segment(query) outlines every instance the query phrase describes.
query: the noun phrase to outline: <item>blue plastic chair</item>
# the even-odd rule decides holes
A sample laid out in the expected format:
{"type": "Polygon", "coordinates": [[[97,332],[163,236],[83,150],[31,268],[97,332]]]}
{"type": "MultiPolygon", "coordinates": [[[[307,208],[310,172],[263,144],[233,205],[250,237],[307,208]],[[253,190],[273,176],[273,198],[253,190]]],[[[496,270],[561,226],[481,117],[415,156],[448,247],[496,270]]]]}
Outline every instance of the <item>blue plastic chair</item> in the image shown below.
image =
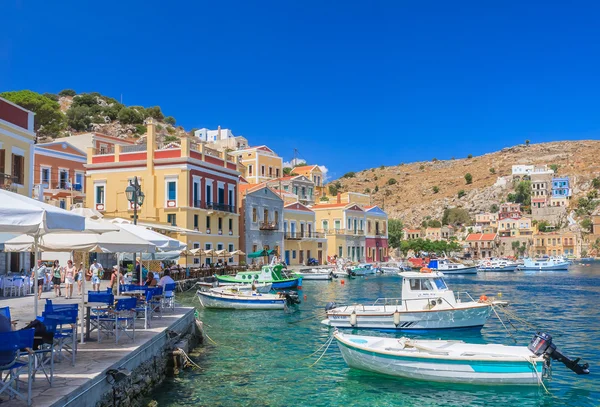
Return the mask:
{"type": "Polygon", "coordinates": [[[114,303],[114,296],[111,291],[110,293],[106,292],[94,292],[92,291],[88,293],[88,302],[96,302],[105,303],[109,305],[113,305],[114,303]]]}
{"type": "Polygon", "coordinates": [[[124,299],[118,300],[115,306],[114,310],[109,310],[102,314],[103,315],[94,316],[98,329],[98,341],[101,342],[103,335],[107,336],[114,335],[117,344],[123,333],[135,340],[135,326],[134,322],[135,314],[135,309],[137,300],[133,298],[124,299]],[[132,336],[127,332],[127,328],[132,327],[132,336]]]}
{"type": "Polygon", "coordinates": [[[76,306],[63,309],[55,307],[51,312],[44,312],[43,315],[45,321],[56,321],[56,329],[54,332],[54,344],[59,356],[59,360],[64,358],[62,352],[64,349],[67,353],[71,354],[72,364],[74,367],[77,350],[77,336],[78,326],[77,321],[79,312],[78,308],[78,304],[72,304],[76,306]]]}
{"type": "Polygon", "coordinates": [[[34,329],[27,329],[18,331],[4,332],[0,333],[0,377],[2,378],[0,390],[0,394],[8,392],[10,397],[16,397],[27,403],[28,406],[31,405],[31,391],[33,371],[33,362],[34,358],[30,357],[33,353],[34,329]],[[19,391],[19,376],[25,371],[27,375],[27,395],[24,394],[19,391]],[[27,349],[29,356],[25,358],[20,358],[21,354],[19,349],[27,349]],[[5,375],[1,373],[5,371],[9,372],[5,375]]]}
{"type": "Polygon", "coordinates": [[[176,286],[175,282],[170,284],[166,284],[164,287],[164,291],[162,308],[164,309],[169,308],[173,313],[174,311],[175,301],[175,294],[176,286]]]}

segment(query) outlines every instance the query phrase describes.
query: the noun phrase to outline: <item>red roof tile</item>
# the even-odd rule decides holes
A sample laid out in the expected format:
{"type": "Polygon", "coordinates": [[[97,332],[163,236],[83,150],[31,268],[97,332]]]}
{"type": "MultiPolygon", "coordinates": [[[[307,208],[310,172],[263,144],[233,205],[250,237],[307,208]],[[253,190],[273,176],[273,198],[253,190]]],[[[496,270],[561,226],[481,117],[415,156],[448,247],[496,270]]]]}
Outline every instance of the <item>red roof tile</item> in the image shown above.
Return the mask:
{"type": "Polygon", "coordinates": [[[467,236],[466,241],[492,241],[496,239],[497,234],[493,233],[472,233],[467,236]]]}

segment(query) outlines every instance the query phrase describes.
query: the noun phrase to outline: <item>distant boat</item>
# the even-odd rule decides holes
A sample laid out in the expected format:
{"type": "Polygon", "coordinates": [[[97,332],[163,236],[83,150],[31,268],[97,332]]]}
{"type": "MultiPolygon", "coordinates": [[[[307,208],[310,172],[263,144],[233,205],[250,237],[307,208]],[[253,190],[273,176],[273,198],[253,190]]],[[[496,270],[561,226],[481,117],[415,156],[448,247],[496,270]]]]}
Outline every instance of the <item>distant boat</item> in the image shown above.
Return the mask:
{"type": "Polygon", "coordinates": [[[481,262],[477,268],[478,271],[483,272],[514,272],[519,265],[515,262],[510,261],[505,259],[492,259],[490,260],[486,260],[481,262]]]}
{"type": "Polygon", "coordinates": [[[568,268],[571,263],[567,260],[562,257],[544,257],[535,259],[528,258],[524,259],[524,264],[521,266],[519,266],[519,270],[532,271],[539,271],[562,270],[568,270],[568,268]]]}
{"type": "Polygon", "coordinates": [[[287,301],[285,294],[264,294],[254,291],[240,290],[224,287],[220,287],[204,291],[197,291],[197,295],[202,306],[206,308],[232,309],[245,310],[259,310],[284,309],[287,301]]]}
{"type": "Polygon", "coordinates": [[[432,270],[439,271],[445,275],[454,274],[477,274],[477,266],[466,266],[460,263],[455,263],[451,262],[447,259],[431,259],[427,267],[432,270]]]}
{"type": "Polygon", "coordinates": [[[301,269],[297,274],[301,276],[303,280],[324,280],[326,281],[331,280],[334,276],[333,269],[327,268],[312,268],[310,269],[301,269]]]}
{"type": "Polygon", "coordinates": [[[301,276],[295,273],[285,271],[281,265],[264,265],[260,271],[254,271],[238,272],[235,276],[223,275],[216,275],[213,277],[217,278],[220,283],[231,284],[251,284],[255,282],[262,283],[271,283],[273,289],[294,288],[301,286],[302,278],[301,276]]]}

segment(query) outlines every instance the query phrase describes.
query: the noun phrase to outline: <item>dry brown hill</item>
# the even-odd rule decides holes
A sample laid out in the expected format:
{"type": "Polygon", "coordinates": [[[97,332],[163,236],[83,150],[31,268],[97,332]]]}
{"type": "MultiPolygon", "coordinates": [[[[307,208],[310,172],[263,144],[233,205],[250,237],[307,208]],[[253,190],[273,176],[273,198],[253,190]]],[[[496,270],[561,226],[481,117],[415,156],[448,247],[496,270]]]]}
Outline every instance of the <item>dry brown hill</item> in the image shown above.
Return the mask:
{"type": "Polygon", "coordinates": [[[463,207],[473,214],[488,210],[493,203],[498,204],[506,199],[508,193],[514,189],[510,181],[505,187],[497,183],[499,177],[511,176],[513,164],[558,164],[558,176],[571,176],[575,198],[590,189],[590,180],[600,174],[600,140],[584,140],[582,141],[566,141],[516,146],[472,158],[438,161],[418,162],[387,167],[374,168],[355,173],[354,177],[337,179],[341,186],[341,191],[367,192],[371,194],[373,203],[384,207],[390,218],[401,218],[406,225],[417,226],[427,215],[440,220],[445,207],[463,207]],[[464,178],[467,173],[472,174],[472,184],[467,185],[464,178]],[[458,194],[462,189],[466,195],[458,199],[458,194]],[[439,188],[438,193],[434,192],[434,187],[439,188]]]}

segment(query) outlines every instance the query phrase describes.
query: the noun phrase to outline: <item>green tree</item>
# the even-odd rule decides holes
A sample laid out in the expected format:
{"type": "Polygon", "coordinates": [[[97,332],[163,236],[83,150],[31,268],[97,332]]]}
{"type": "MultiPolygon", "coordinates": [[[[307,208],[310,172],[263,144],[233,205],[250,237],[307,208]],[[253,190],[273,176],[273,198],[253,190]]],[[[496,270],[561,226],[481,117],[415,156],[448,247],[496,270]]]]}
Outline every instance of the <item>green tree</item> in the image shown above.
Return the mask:
{"type": "Polygon", "coordinates": [[[420,165],[419,169],[422,170],[424,170],[425,166],[424,165],[420,165]]]}
{"type": "Polygon", "coordinates": [[[526,147],[527,146],[531,145],[530,144],[530,140],[529,139],[525,140],[526,147]]]}
{"type": "Polygon", "coordinates": [[[374,193],[377,193],[379,190],[378,186],[376,185],[374,189],[373,190],[374,193]]]}
{"type": "Polygon", "coordinates": [[[520,242],[518,241],[513,241],[511,244],[512,249],[516,257],[518,254],[518,252],[520,248],[520,242]]]}
{"type": "Polygon", "coordinates": [[[59,103],[38,93],[26,90],[15,91],[0,93],[0,96],[18,105],[35,113],[34,122],[34,131],[43,136],[57,137],[64,128],[65,122],[65,115],[61,112],[59,103]]]}
{"type": "Polygon", "coordinates": [[[283,170],[283,174],[286,175],[290,175],[292,171],[292,168],[290,167],[284,167],[283,170]]]}
{"type": "Polygon", "coordinates": [[[592,180],[592,184],[593,188],[598,189],[600,189],[600,178],[597,177],[592,180]]]}
{"type": "Polygon", "coordinates": [[[559,168],[559,165],[557,164],[553,164],[549,165],[549,169],[550,168],[555,172],[553,173],[557,173],[559,168]]]}
{"type": "Polygon", "coordinates": [[[433,158],[432,161],[432,162],[436,162],[439,160],[437,158],[433,158]]]}
{"type": "Polygon", "coordinates": [[[347,172],[349,173],[345,173],[342,177],[343,178],[354,178],[355,176],[355,172],[347,172]]]}
{"type": "Polygon", "coordinates": [[[434,194],[437,194],[439,191],[439,187],[437,186],[433,186],[432,190],[434,194]]]}
{"type": "Polygon", "coordinates": [[[585,217],[580,223],[581,226],[584,232],[591,232],[593,223],[589,217],[585,217]]]}
{"type": "Polygon", "coordinates": [[[381,165],[380,168],[382,170],[386,169],[385,168],[385,165],[381,165]]]}
{"type": "Polygon", "coordinates": [[[124,107],[119,112],[117,117],[119,121],[123,124],[143,124],[143,119],[138,110],[132,108],[124,107]]]}
{"type": "Polygon", "coordinates": [[[390,246],[396,248],[400,248],[401,243],[403,234],[403,222],[399,219],[388,219],[388,241],[390,246]]]}
{"type": "Polygon", "coordinates": [[[587,193],[586,197],[587,195],[588,200],[592,200],[598,198],[598,191],[596,190],[591,190],[587,193]]]}
{"type": "Polygon", "coordinates": [[[473,156],[474,155],[470,154],[467,156],[467,159],[471,159],[473,156]]]}
{"type": "Polygon", "coordinates": [[[163,121],[164,117],[164,116],[159,106],[153,106],[155,107],[150,107],[146,109],[145,108],[147,117],[151,117],[157,120],[163,121]]]}
{"type": "Polygon", "coordinates": [[[495,168],[489,168],[489,172],[492,174],[495,174],[496,172],[495,168]]]}
{"type": "Polygon", "coordinates": [[[468,211],[462,208],[445,208],[442,219],[442,224],[447,225],[468,225],[472,223],[470,216],[468,211]]]}
{"type": "Polygon", "coordinates": [[[123,108],[125,106],[119,103],[113,103],[109,105],[102,108],[102,114],[109,117],[112,120],[116,120],[118,117],[118,115],[123,108]]]}
{"type": "Polygon", "coordinates": [[[336,196],[338,192],[338,190],[335,184],[329,184],[328,188],[329,192],[329,195],[334,196],[336,196]]]}
{"type": "Polygon", "coordinates": [[[459,199],[466,195],[466,192],[463,190],[459,190],[457,195],[459,199]]]}
{"type": "MultiPolygon", "coordinates": [[[[516,186],[514,195],[512,197],[515,199],[511,202],[519,203],[525,206],[529,207],[531,204],[531,181],[522,181],[516,186]]],[[[510,194],[509,193],[509,201],[511,197],[510,194]]]]}
{"type": "Polygon", "coordinates": [[[71,107],[76,106],[85,106],[90,107],[98,105],[98,100],[97,96],[87,93],[89,94],[83,94],[76,96],[73,98],[73,102],[71,107]]]}
{"type": "Polygon", "coordinates": [[[70,89],[65,89],[61,91],[60,91],[58,95],[61,96],[70,96],[72,97],[76,95],[76,93],[74,90],[70,89]]]}
{"type": "Polygon", "coordinates": [[[58,102],[59,98],[58,95],[50,93],[45,93],[42,95],[50,99],[58,102]]]}
{"type": "Polygon", "coordinates": [[[495,213],[499,211],[499,208],[497,204],[492,204],[490,207],[490,211],[491,213],[495,213]]]}
{"type": "Polygon", "coordinates": [[[87,131],[92,121],[89,108],[87,106],[83,106],[71,106],[67,112],[67,125],[76,131],[87,131]]]}
{"type": "Polygon", "coordinates": [[[176,142],[180,140],[180,138],[176,136],[169,135],[164,137],[164,141],[167,143],[176,142]]]}
{"type": "Polygon", "coordinates": [[[438,228],[442,226],[442,224],[439,220],[433,219],[432,219],[427,222],[427,226],[430,227],[434,228],[438,228]]]}
{"type": "Polygon", "coordinates": [[[541,232],[546,232],[551,230],[552,228],[549,223],[550,222],[544,221],[539,221],[537,224],[538,230],[541,232]]]}
{"type": "Polygon", "coordinates": [[[141,135],[146,134],[147,130],[147,128],[146,126],[142,124],[139,124],[135,126],[135,133],[141,135]]]}
{"type": "Polygon", "coordinates": [[[368,188],[365,188],[364,192],[365,194],[369,194],[371,192],[370,188],[366,187],[368,188]]]}
{"type": "Polygon", "coordinates": [[[468,174],[465,174],[464,179],[465,177],[466,184],[471,184],[472,182],[473,177],[472,176],[470,173],[466,173],[468,174]]]}
{"type": "Polygon", "coordinates": [[[388,178],[387,185],[393,185],[397,183],[397,180],[393,178],[390,178],[389,180],[388,178]]]}
{"type": "Polygon", "coordinates": [[[169,116],[164,118],[164,122],[173,126],[176,124],[176,121],[174,117],[173,116],[169,116]]]}

